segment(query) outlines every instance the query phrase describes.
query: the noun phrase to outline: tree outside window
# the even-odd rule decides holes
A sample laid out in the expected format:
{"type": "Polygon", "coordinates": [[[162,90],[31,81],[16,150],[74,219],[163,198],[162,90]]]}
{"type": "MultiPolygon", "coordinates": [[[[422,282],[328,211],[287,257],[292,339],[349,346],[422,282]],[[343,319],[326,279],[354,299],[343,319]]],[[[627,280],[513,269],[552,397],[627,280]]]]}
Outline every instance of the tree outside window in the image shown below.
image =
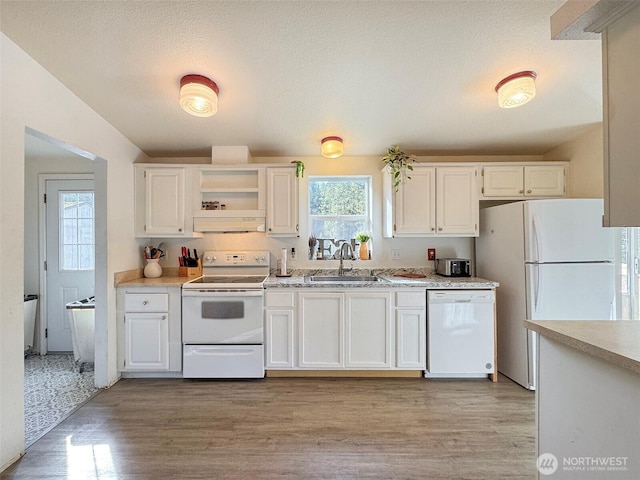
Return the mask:
{"type": "Polygon", "coordinates": [[[349,240],[355,238],[358,233],[371,232],[371,176],[311,176],[309,180],[309,217],[310,233],[317,238],[340,240],[349,240]]]}

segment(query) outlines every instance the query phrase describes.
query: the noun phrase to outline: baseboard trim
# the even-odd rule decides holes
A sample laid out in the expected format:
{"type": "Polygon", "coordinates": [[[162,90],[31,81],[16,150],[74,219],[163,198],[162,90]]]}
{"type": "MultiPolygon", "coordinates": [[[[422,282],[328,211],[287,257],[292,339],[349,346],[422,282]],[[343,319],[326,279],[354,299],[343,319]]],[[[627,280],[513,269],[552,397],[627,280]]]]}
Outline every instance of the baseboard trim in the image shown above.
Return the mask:
{"type": "Polygon", "coordinates": [[[422,378],[422,371],[418,370],[266,370],[266,377],[325,377],[348,378],[422,378]]]}

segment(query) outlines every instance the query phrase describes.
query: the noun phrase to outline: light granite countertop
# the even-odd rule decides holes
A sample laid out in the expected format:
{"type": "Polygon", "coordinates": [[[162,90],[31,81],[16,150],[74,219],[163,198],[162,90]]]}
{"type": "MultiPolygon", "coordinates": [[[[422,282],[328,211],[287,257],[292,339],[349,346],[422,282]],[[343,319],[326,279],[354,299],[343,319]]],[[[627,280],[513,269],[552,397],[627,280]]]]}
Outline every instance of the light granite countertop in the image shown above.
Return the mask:
{"type": "Polygon", "coordinates": [[[305,276],[337,276],[337,270],[291,270],[291,276],[281,277],[273,274],[265,281],[265,288],[334,288],[338,287],[361,288],[385,288],[410,287],[434,289],[492,289],[499,286],[498,282],[476,277],[445,277],[435,274],[431,271],[427,271],[416,269],[376,269],[372,271],[366,270],[354,270],[347,272],[344,276],[375,275],[383,279],[383,281],[359,282],[338,281],[329,283],[317,283],[305,282],[305,276]],[[422,278],[409,278],[398,276],[406,273],[426,275],[422,278]]]}
{"type": "Polygon", "coordinates": [[[582,321],[578,320],[566,321],[546,320],[548,321],[525,321],[525,326],[541,335],[588,354],[640,374],[640,321],[582,321]]]}
{"type": "MultiPolygon", "coordinates": [[[[290,276],[284,277],[279,277],[273,272],[265,281],[264,288],[334,288],[338,287],[363,288],[383,288],[410,287],[434,289],[492,289],[498,287],[500,283],[477,277],[446,277],[438,275],[429,270],[413,269],[377,269],[373,271],[365,269],[348,271],[344,276],[376,275],[384,281],[366,282],[345,282],[315,283],[305,282],[305,277],[310,275],[321,276],[337,276],[337,270],[306,270],[291,270],[290,276]],[[399,276],[407,273],[424,275],[424,278],[410,278],[399,276]]],[[[134,270],[116,274],[115,286],[122,287],[180,287],[193,277],[181,277],[176,275],[171,270],[159,278],[146,278],[141,275],[142,271],[134,270]]]]}
{"type": "Polygon", "coordinates": [[[149,278],[141,277],[130,280],[121,281],[116,284],[117,287],[180,287],[186,282],[193,278],[168,275],[167,276],[163,276],[156,278],[149,278]]]}

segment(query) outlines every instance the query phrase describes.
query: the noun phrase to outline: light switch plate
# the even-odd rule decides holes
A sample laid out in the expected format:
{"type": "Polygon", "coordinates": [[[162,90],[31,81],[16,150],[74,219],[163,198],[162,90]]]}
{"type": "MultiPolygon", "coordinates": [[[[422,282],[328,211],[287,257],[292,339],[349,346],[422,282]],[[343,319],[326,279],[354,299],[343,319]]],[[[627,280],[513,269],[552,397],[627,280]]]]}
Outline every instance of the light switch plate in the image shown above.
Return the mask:
{"type": "Polygon", "coordinates": [[[401,250],[397,249],[392,249],[391,252],[391,259],[394,260],[400,260],[401,258],[401,250]]]}

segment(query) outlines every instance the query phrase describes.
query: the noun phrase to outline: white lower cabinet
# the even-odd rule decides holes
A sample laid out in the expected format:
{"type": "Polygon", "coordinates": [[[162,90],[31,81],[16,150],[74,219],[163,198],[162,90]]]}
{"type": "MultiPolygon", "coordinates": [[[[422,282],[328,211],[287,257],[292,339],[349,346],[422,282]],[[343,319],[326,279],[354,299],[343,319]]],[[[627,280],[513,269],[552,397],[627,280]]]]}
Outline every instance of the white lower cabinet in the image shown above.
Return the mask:
{"type": "Polygon", "coordinates": [[[265,296],[265,363],[267,369],[330,370],[344,369],[353,370],[379,370],[398,369],[421,370],[425,369],[426,355],[425,349],[426,335],[425,290],[413,289],[400,295],[392,289],[354,289],[350,291],[268,290],[265,296]],[[403,302],[401,309],[395,304],[397,299],[403,302]]]}
{"type": "Polygon", "coordinates": [[[391,368],[391,334],[390,293],[382,292],[360,292],[346,294],[346,316],[345,320],[346,344],[346,349],[345,367],[349,369],[368,368],[377,368],[384,369],[391,368]]]}
{"type": "Polygon", "coordinates": [[[169,370],[168,312],[162,313],[126,313],[124,319],[125,333],[124,366],[126,370],[169,370]]]}
{"type": "Polygon", "coordinates": [[[267,292],[265,296],[265,368],[280,368],[289,369],[294,367],[294,317],[295,293],[291,291],[286,292],[267,292]]]}
{"type": "Polygon", "coordinates": [[[426,291],[399,291],[395,292],[396,349],[396,364],[398,368],[419,369],[423,371],[426,367],[426,291]]]}
{"type": "Polygon", "coordinates": [[[298,310],[299,314],[298,323],[298,366],[302,368],[340,368],[344,366],[343,328],[344,312],[344,294],[331,292],[311,293],[298,293],[298,310]]]}
{"type": "Polygon", "coordinates": [[[182,367],[181,326],[181,287],[118,287],[117,292],[118,341],[118,367],[121,372],[180,372],[182,367]]]}

